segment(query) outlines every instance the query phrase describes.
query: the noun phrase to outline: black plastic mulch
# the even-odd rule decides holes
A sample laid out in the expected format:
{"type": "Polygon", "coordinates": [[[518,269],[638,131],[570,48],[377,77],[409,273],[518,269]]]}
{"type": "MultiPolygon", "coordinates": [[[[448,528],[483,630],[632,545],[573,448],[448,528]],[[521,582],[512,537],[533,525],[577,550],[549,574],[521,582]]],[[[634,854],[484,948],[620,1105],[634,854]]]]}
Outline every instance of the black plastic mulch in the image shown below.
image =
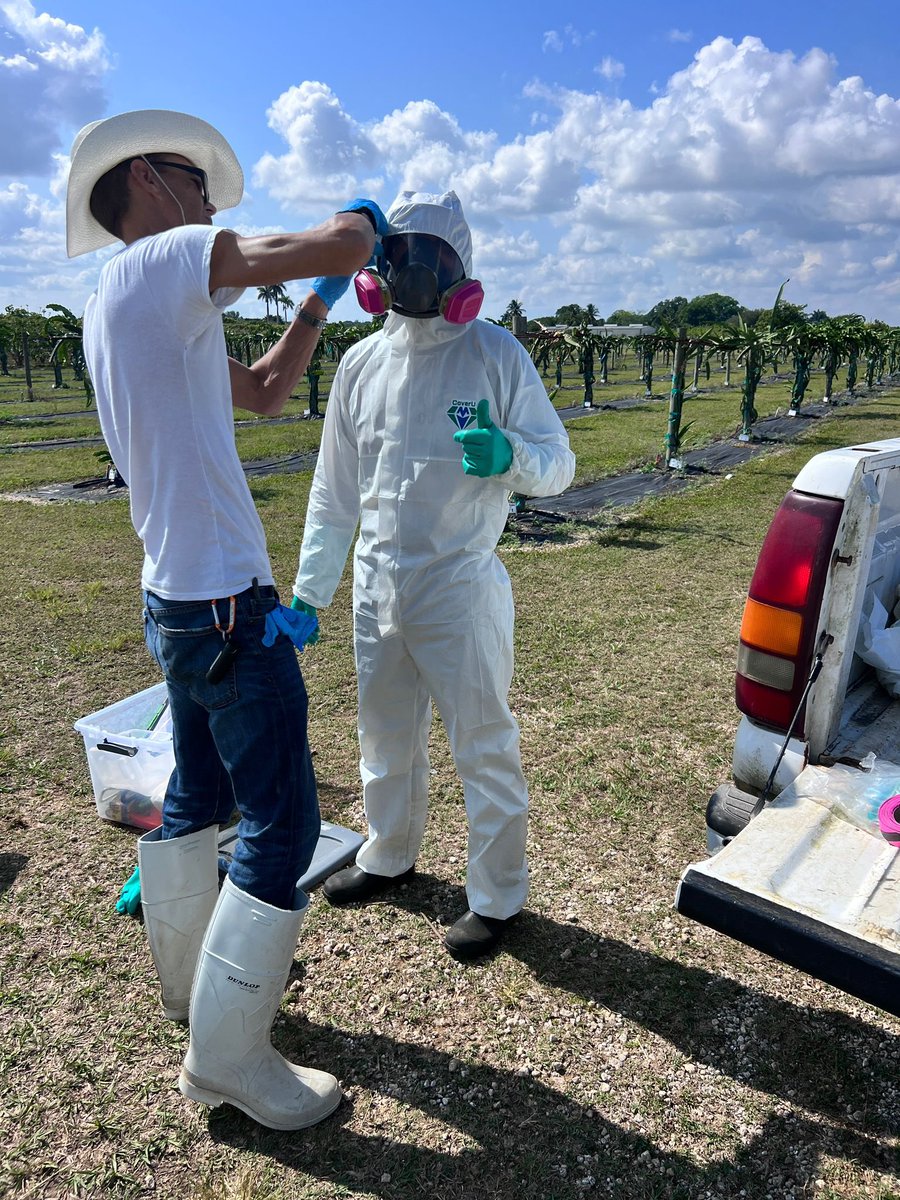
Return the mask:
{"type": "MultiPolygon", "coordinates": [[[[43,450],[100,445],[104,444],[103,437],[90,437],[88,438],[54,438],[35,441],[10,443],[0,446],[0,453],[16,451],[43,450]]],[[[257,425],[278,425],[289,424],[310,419],[308,412],[301,415],[296,415],[266,418],[262,417],[235,421],[235,428],[257,425]]],[[[97,416],[96,410],[84,410],[74,414],[60,414],[68,416],[97,416]]],[[[37,420],[36,416],[21,420],[37,420]]]]}
{"type": "MultiPolygon", "coordinates": [[[[75,482],[44,485],[8,495],[6,499],[24,499],[47,503],[70,500],[96,502],[111,498],[127,496],[128,490],[126,485],[110,485],[104,477],[75,482]]],[[[316,450],[295,455],[243,463],[244,474],[250,477],[293,473],[314,469],[317,457],[316,450]]]]}
{"type": "MultiPolygon", "coordinates": [[[[717,477],[776,445],[797,439],[810,423],[832,412],[836,404],[815,403],[803,407],[796,417],[775,416],[758,420],[753,427],[752,440],[743,441],[736,437],[721,439],[699,449],[685,452],[682,456],[683,468],[676,470],[658,467],[610,477],[597,482],[570,489],[558,497],[527,500],[527,508],[536,512],[587,518],[605,508],[629,505],[649,496],[672,494],[706,477],[717,477]]],[[[572,417],[597,413],[600,407],[560,410],[560,414],[571,412],[572,417]]],[[[603,407],[620,407],[622,402],[614,403],[603,407]]],[[[850,400],[842,397],[842,404],[850,400]]]]}

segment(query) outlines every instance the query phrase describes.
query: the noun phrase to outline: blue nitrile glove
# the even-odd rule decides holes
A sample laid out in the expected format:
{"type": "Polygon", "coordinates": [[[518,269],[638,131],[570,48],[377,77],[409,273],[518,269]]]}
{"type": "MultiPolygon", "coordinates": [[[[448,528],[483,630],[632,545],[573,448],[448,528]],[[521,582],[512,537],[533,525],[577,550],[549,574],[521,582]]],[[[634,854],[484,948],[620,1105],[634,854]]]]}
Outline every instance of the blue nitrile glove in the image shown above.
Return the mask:
{"type": "Polygon", "coordinates": [[[307,642],[311,640],[313,634],[317,633],[318,625],[317,618],[307,613],[290,609],[280,603],[278,607],[266,614],[265,632],[262,640],[264,646],[271,647],[279,634],[283,634],[291,640],[297,649],[302,651],[307,642]]]}
{"type": "Polygon", "coordinates": [[[349,276],[344,277],[336,276],[332,277],[319,277],[312,283],[312,289],[330,310],[347,290],[353,277],[349,276]]]}
{"type": "Polygon", "coordinates": [[[388,233],[389,227],[386,217],[378,205],[373,200],[364,198],[356,198],[339,211],[344,212],[365,212],[372,221],[376,233],[380,238],[388,233]]]}
{"type": "Polygon", "coordinates": [[[292,597],[291,609],[308,615],[317,620],[316,628],[311,636],[307,639],[309,644],[316,644],[319,639],[319,629],[316,609],[296,596],[292,597]]]}
{"type": "Polygon", "coordinates": [[[454,434],[454,440],[463,446],[462,468],[466,474],[474,475],[484,478],[503,473],[509,469],[513,458],[512,446],[503,432],[494,425],[490,417],[490,408],[488,399],[481,399],[477,407],[477,428],[461,430],[454,434]]]}
{"type": "Polygon", "coordinates": [[[141,897],[139,868],[137,866],[133,873],[123,886],[115,906],[115,911],[121,914],[136,915],[141,906],[141,897]]]}

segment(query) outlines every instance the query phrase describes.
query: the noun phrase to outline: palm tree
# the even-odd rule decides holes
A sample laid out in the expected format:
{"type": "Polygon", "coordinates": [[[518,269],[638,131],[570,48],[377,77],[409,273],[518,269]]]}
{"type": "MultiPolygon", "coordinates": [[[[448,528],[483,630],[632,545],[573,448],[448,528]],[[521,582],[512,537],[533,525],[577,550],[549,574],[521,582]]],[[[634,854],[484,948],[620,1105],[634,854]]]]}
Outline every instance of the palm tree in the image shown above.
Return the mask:
{"type": "Polygon", "coordinates": [[[500,324],[506,326],[513,334],[520,336],[526,332],[527,324],[524,307],[520,301],[512,299],[500,319],[500,324]]]}
{"type": "Polygon", "coordinates": [[[283,285],[265,285],[258,287],[257,292],[258,298],[264,301],[266,306],[266,320],[270,320],[270,304],[276,302],[277,289],[283,285]]]}
{"type": "Polygon", "coordinates": [[[282,306],[285,311],[285,321],[287,321],[287,316],[288,312],[293,306],[293,301],[287,293],[283,284],[272,285],[274,294],[272,298],[276,308],[276,315],[282,306]]]}

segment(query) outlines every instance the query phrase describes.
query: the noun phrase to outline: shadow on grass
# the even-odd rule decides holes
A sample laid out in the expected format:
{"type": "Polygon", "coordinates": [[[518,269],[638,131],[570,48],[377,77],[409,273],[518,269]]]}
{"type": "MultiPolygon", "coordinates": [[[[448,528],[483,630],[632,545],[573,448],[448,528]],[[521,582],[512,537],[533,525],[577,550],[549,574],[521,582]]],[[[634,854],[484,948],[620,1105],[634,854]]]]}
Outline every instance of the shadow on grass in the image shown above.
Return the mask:
{"type": "Polygon", "coordinates": [[[885,1169],[876,1143],[850,1131],[825,1128],[794,1114],[772,1117],[734,1157],[701,1166],[684,1155],[663,1150],[644,1135],[614,1125],[595,1110],[569,1101],[551,1087],[488,1067],[475,1067],[465,1081],[479,1096],[474,1102],[434,1109],[436,1094],[421,1083],[448,1075],[448,1057],[411,1043],[397,1042],[375,1034],[348,1040],[328,1028],[308,1027],[319,1060],[340,1073],[346,1063],[353,1085],[376,1093],[387,1089],[405,1108],[422,1110],[428,1135],[435,1142],[466,1139],[466,1146],[449,1148],[415,1141],[415,1115],[407,1116],[407,1128],[414,1127],[409,1142],[373,1130],[368,1136],[346,1129],[352,1100],[323,1124],[293,1135],[264,1130],[233,1109],[222,1108],[210,1116],[208,1126],[211,1140],[275,1160],[288,1169],[334,1185],[334,1196],[377,1196],[387,1200],[487,1200],[552,1200],[597,1193],[627,1200],[696,1200],[703,1196],[741,1196],[749,1200],[799,1193],[816,1173],[820,1156],[842,1157],[874,1170],[885,1169]],[[446,1139],[434,1131],[435,1118],[448,1132],[446,1139]]]}
{"type": "MultiPolygon", "coordinates": [[[[702,1166],[686,1155],[662,1149],[640,1131],[612,1123],[599,1109],[572,1100],[550,1083],[485,1064],[470,1065],[464,1074],[450,1056],[420,1044],[398,1041],[375,1032],[355,1036],[294,1020],[280,1030],[280,1047],[290,1056],[327,1067],[356,1092],[383,1094],[420,1115],[408,1117],[409,1141],[380,1134],[376,1116],[370,1137],[346,1130],[348,1104],[323,1125],[294,1136],[264,1130],[225,1106],[209,1115],[209,1131],[213,1140],[265,1154],[287,1167],[350,1191],[385,1198],[513,1197],[534,1200],[602,1193],[627,1198],[669,1197],[688,1200],[707,1194],[760,1199],[807,1187],[822,1157],[843,1158],[880,1172],[897,1165],[896,1151],[879,1145],[878,1136],[893,1136],[892,1122],[871,1117],[869,1097],[896,1086],[889,1034],[845,1015],[806,1009],[765,995],[699,968],[673,962],[578,926],[560,924],[527,911],[500,951],[519,959],[540,982],[617,1012],[677,1046],[685,1055],[754,1088],[784,1098],[794,1110],[771,1116],[759,1133],[732,1158],[722,1160],[715,1150],[723,1135],[695,1125],[714,1162],[702,1166]],[[866,1133],[848,1126],[866,1121],[866,1133]],[[869,1115],[849,1122],[848,1112],[869,1115]]],[[[439,912],[466,908],[464,890],[420,874],[389,903],[434,919],[439,912]]],[[[691,1111],[681,1109],[673,1129],[692,1121],[691,1111]]]]}
{"type": "MultiPolygon", "coordinates": [[[[677,1046],[685,1056],[709,1065],[739,1081],[835,1119],[844,1119],[848,1110],[866,1112],[875,1077],[883,1070],[885,1084],[897,1088],[898,1078],[893,1058],[897,1051],[896,1040],[878,1028],[838,1012],[825,1012],[779,1000],[722,976],[642,950],[577,925],[559,923],[526,910],[504,943],[503,950],[526,965],[540,983],[558,988],[619,1013],[677,1046]]],[[[468,907],[463,889],[421,874],[391,902],[401,907],[431,916],[468,907]]],[[[892,1128],[885,1125],[873,1131],[891,1134],[892,1128]]]]}
{"type": "Polygon", "coordinates": [[[3,852],[0,856],[0,897],[11,887],[20,871],[24,869],[29,860],[27,856],[19,853],[3,852]]]}

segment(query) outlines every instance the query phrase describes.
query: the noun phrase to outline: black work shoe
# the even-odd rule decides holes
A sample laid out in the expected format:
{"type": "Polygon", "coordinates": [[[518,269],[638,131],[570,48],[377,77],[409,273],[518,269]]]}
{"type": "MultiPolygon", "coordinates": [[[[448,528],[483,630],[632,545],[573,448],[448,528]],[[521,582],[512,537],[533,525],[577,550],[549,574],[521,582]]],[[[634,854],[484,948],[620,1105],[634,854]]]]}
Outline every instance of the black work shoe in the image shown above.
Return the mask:
{"type": "Polygon", "coordinates": [[[520,914],[516,914],[506,919],[501,919],[482,916],[470,910],[455,922],[445,936],[445,945],[450,952],[460,958],[471,959],[487,953],[497,946],[507,928],[517,920],[520,914]]]}
{"type": "Polygon", "coordinates": [[[392,887],[399,885],[410,880],[414,873],[414,866],[396,877],[385,876],[367,872],[358,866],[354,865],[336,873],[327,879],[323,887],[323,893],[328,901],[334,905],[365,902],[376,897],[392,887]]]}

